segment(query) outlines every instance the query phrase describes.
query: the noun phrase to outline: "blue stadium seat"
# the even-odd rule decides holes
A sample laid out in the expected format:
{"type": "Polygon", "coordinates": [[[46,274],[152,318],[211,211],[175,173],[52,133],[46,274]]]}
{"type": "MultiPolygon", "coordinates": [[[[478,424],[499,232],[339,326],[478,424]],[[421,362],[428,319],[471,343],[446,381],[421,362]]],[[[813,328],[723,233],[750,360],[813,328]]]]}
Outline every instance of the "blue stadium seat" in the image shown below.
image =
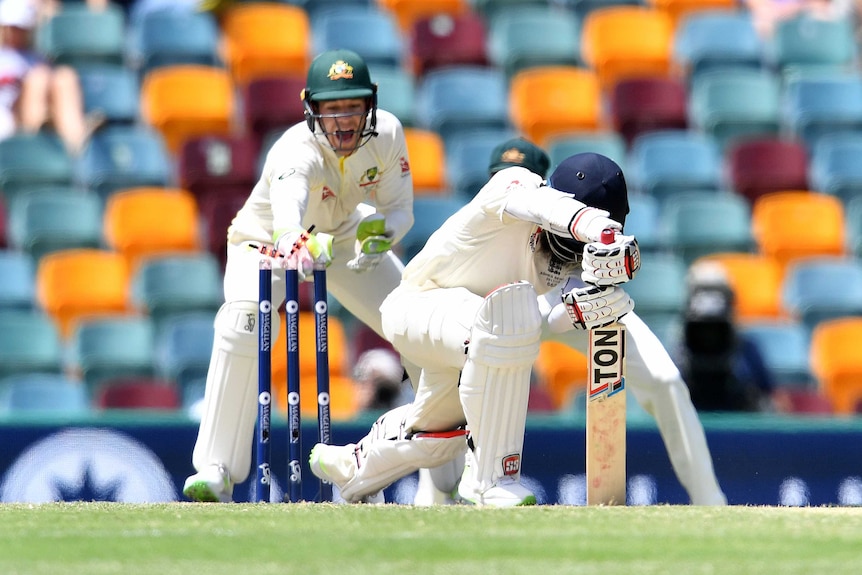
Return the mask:
{"type": "Polygon", "coordinates": [[[489,61],[495,66],[502,69],[508,78],[523,68],[541,65],[583,65],[580,55],[580,25],[573,12],[554,9],[549,6],[517,6],[500,11],[488,20],[487,39],[487,52],[489,61]]]}
{"type": "Polygon", "coordinates": [[[26,134],[19,133],[0,140],[0,189],[8,202],[18,192],[40,186],[63,185],[71,185],[73,178],[73,160],[59,138],[53,133],[26,134]]]}
{"type": "Polygon", "coordinates": [[[845,206],[845,222],[846,240],[848,252],[857,257],[862,258],[862,195],[858,195],[848,200],[845,206]]]}
{"type": "Polygon", "coordinates": [[[680,256],[687,265],[699,257],[717,252],[747,252],[753,248],[753,240],[751,232],[751,211],[749,203],[743,196],[730,192],[694,191],[692,192],[678,192],[666,197],[662,205],[660,216],[661,242],[665,247],[680,256]]]}
{"type": "Polygon", "coordinates": [[[129,41],[127,51],[130,66],[143,75],[156,67],[180,64],[197,64],[211,66],[219,66],[218,47],[220,30],[214,15],[210,12],[187,10],[160,10],[145,13],[141,17],[131,21],[129,27],[129,41]]]}
{"type": "Polygon", "coordinates": [[[661,130],[639,135],[632,143],[626,162],[626,177],[631,190],[651,195],[663,201],[668,195],[682,191],[717,190],[721,188],[722,158],[718,144],[711,136],[689,130],[661,130]]]}
{"type": "Polygon", "coordinates": [[[413,226],[397,246],[403,261],[407,262],[421,250],[430,235],[440,227],[445,220],[463,206],[463,200],[450,196],[423,196],[414,198],[414,206],[415,222],[413,226]]]}
{"type": "Polygon", "coordinates": [[[764,50],[771,65],[785,73],[798,70],[831,68],[835,70],[850,69],[856,61],[857,44],[852,18],[822,18],[814,16],[807,16],[803,11],[802,15],[777,22],[773,33],[764,50]]]}
{"type": "Polygon", "coordinates": [[[636,236],[641,252],[653,252],[662,251],[663,246],[660,234],[659,219],[661,211],[660,203],[655,197],[638,193],[630,193],[628,196],[629,210],[624,227],[625,234],[636,236]]]}
{"type": "Polygon", "coordinates": [[[156,371],[159,376],[176,383],[181,390],[195,382],[206,378],[210,360],[214,336],[214,314],[190,314],[176,316],[165,322],[156,333],[156,354],[155,361],[156,371]]]}
{"type": "Polygon", "coordinates": [[[796,73],[787,78],[783,92],[782,117],[783,128],[787,133],[803,140],[812,149],[820,137],[826,134],[843,133],[850,133],[862,131],[862,73],[829,72],[796,73]]]}
{"type": "Polygon", "coordinates": [[[692,12],[681,20],[676,31],[674,41],[674,60],[683,67],[685,75],[691,80],[701,73],[715,68],[740,67],[759,68],[763,67],[764,51],[764,44],[754,25],[751,13],[745,10],[733,11],[708,10],[692,12]]]}
{"type": "Polygon", "coordinates": [[[403,126],[409,127],[415,125],[415,117],[414,104],[416,88],[414,76],[401,67],[385,65],[370,65],[371,80],[378,85],[378,107],[395,115],[401,122],[403,126]]]}
{"type": "Polygon", "coordinates": [[[285,0],[290,4],[302,7],[308,13],[309,17],[313,17],[320,13],[336,9],[341,9],[347,6],[364,7],[368,7],[376,2],[373,0],[285,0]]]}
{"type": "Polygon", "coordinates": [[[437,132],[446,140],[458,133],[472,132],[483,128],[500,129],[510,128],[508,105],[508,91],[503,71],[493,68],[470,66],[453,66],[433,70],[427,73],[420,81],[417,87],[416,111],[416,123],[420,127],[437,132]]]}
{"type": "Polygon", "coordinates": [[[33,309],[35,302],[35,263],[33,257],[21,251],[10,249],[0,250],[0,296],[0,310],[12,310],[17,309],[24,310],[33,309]]]}
{"type": "Polygon", "coordinates": [[[480,14],[487,20],[489,20],[499,13],[516,7],[529,6],[546,6],[550,4],[549,0],[467,0],[472,9],[480,14]]]}
{"type": "Polygon", "coordinates": [[[85,113],[90,114],[101,113],[107,124],[132,124],[137,121],[140,107],[140,85],[137,77],[131,69],[122,65],[101,64],[82,66],[77,69],[82,90],[85,113]]]}
{"type": "Polygon", "coordinates": [[[59,333],[51,318],[38,309],[29,310],[0,310],[0,377],[28,371],[61,372],[63,348],[59,333]]]}
{"type": "Polygon", "coordinates": [[[625,289],[635,302],[637,314],[649,325],[658,325],[679,317],[685,308],[686,294],[686,266],[681,258],[673,254],[651,253],[643,253],[643,265],[635,278],[626,284],[625,289]]]}
{"type": "Polygon", "coordinates": [[[810,387],[813,383],[813,377],[810,370],[809,359],[810,335],[807,329],[798,321],[760,321],[745,323],[740,326],[740,331],[757,346],[776,385],[783,387],[810,387]]]}
{"type": "Polygon", "coordinates": [[[733,141],[758,136],[773,136],[779,133],[780,123],[781,80],[774,72],[764,69],[734,68],[730,69],[717,69],[699,74],[692,82],[689,97],[689,122],[691,126],[713,137],[723,150],[733,141]]]}
{"type": "Polygon", "coordinates": [[[90,9],[86,3],[64,3],[63,9],[37,27],[35,37],[36,50],[53,62],[75,66],[92,63],[124,64],[126,26],[124,13],[121,7],[111,2],[103,9],[98,10],[90,9]]]}
{"type": "Polygon", "coordinates": [[[550,159],[551,171],[565,159],[570,156],[578,153],[591,152],[603,154],[613,160],[625,171],[626,167],[627,147],[626,142],[618,132],[612,131],[599,131],[597,132],[586,132],[574,133],[561,137],[552,138],[547,146],[547,152],[550,159]]]}
{"type": "Polygon", "coordinates": [[[154,349],[155,337],[153,321],[146,316],[110,315],[97,318],[85,319],[78,324],[72,336],[68,364],[73,371],[79,374],[90,390],[96,390],[98,386],[110,379],[135,376],[148,376],[153,374],[155,357],[154,349]]]}
{"type": "Polygon", "coordinates": [[[330,49],[350,49],[360,54],[369,66],[376,64],[402,66],[404,55],[404,43],[394,15],[374,4],[363,6],[350,5],[334,10],[315,11],[310,17],[313,53],[317,54],[330,49]]]}
{"type": "Polygon", "coordinates": [[[91,401],[88,392],[81,383],[57,373],[23,373],[0,379],[0,410],[5,416],[26,415],[39,415],[85,417],[91,413],[91,401]]]}
{"type": "Polygon", "coordinates": [[[782,287],[782,305],[792,316],[800,321],[810,332],[816,325],[825,320],[846,316],[855,316],[862,315],[862,263],[854,258],[834,257],[823,256],[804,259],[793,262],[788,266],[782,287]]]}
{"type": "Polygon", "coordinates": [[[103,200],[116,191],[127,188],[147,186],[167,187],[171,184],[173,173],[171,158],[161,135],[152,129],[136,125],[131,126],[110,126],[96,133],[92,138],[75,164],[75,178],[79,184],[96,191],[103,200]]]}
{"type": "Polygon", "coordinates": [[[27,194],[22,194],[14,198],[10,207],[9,244],[17,249],[27,252],[37,260],[46,254],[57,250],[84,247],[96,248],[102,246],[102,200],[93,192],[69,188],[54,187],[27,194]]]}
{"type": "Polygon", "coordinates": [[[516,136],[515,131],[503,129],[504,130],[482,130],[466,134],[454,135],[449,141],[446,147],[446,160],[447,180],[454,194],[461,198],[465,203],[471,199],[487,181],[489,177],[488,169],[492,151],[500,144],[516,136]]]}
{"type": "Polygon", "coordinates": [[[852,133],[826,134],[818,139],[811,152],[810,165],[810,174],[811,188],[818,191],[839,197],[846,204],[855,197],[862,196],[862,133],[852,133]]]}

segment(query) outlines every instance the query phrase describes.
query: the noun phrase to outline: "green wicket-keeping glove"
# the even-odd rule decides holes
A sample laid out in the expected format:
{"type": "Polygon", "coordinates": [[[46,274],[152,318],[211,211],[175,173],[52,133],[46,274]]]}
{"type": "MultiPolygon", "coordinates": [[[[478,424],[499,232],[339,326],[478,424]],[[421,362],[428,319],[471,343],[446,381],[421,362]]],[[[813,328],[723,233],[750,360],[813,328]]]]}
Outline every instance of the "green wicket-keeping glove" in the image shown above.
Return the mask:
{"type": "Polygon", "coordinates": [[[355,258],[347,262],[347,267],[356,272],[365,272],[375,268],[385,256],[386,252],[390,251],[392,246],[391,233],[386,230],[385,216],[381,214],[373,214],[364,218],[357,227],[356,254],[355,258]]]}

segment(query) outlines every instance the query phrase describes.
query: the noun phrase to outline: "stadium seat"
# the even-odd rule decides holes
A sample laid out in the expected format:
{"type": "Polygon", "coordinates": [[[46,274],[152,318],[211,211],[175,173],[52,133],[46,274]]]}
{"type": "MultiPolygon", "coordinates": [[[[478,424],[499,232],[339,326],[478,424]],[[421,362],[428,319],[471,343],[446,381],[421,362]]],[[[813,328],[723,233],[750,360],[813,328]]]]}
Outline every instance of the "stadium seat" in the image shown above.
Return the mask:
{"type": "Polygon", "coordinates": [[[377,4],[370,4],[366,6],[345,6],[338,10],[316,12],[310,19],[311,29],[311,44],[313,53],[317,54],[334,49],[349,49],[359,54],[369,66],[376,64],[401,67],[404,63],[405,55],[405,44],[394,15],[377,4]]]}
{"type": "Polygon", "coordinates": [[[616,131],[600,131],[591,132],[573,132],[563,135],[549,138],[546,147],[550,159],[551,171],[565,159],[570,156],[578,153],[591,152],[603,154],[613,160],[625,171],[626,167],[627,144],[623,137],[616,131]]]}
{"type": "Polygon", "coordinates": [[[47,253],[59,250],[73,248],[99,248],[102,244],[102,201],[95,193],[71,188],[61,188],[57,187],[27,194],[21,194],[14,198],[10,208],[9,245],[27,253],[37,260],[47,253]]]}
{"type": "MultiPolygon", "coordinates": [[[[227,71],[220,68],[195,65],[176,65],[162,67],[151,71],[144,77],[141,93],[142,117],[144,122],[158,130],[164,138],[170,152],[176,153],[188,138],[205,135],[224,135],[232,133],[234,110],[234,85],[227,71]]],[[[266,36],[260,29],[254,33],[261,37],[266,36]]],[[[286,33],[281,30],[277,37],[285,37],[286,33]]]]}
{"type": "Polygon", "coordinates": [[[89,8],[87,3],[73,2],[64,4],[63,8],[37,26],[34,40],[37,51],[55,64],[68,64],[73,66],[94,63],[124,64],[126,26],[124,11],[119,5],[112,3],[98,10],[89,8]]]}
{"type": "Polygon", "coordinates": [[[512,77],[508,94],[509,117],[513,126],[537,145],[546,146],[551,139],[576,132],[599,131],[603,126],[602,98],[598,78],[592,70],[571,66],[542,66],[522,70],[512,77]]]}
{"type": "Polygon", "coordinates": [[[107,382],[94,393],[93,404],[95,408],[105,410],[115,409],[130,410],[165,411],[169,412],[179,410],[182,402],[177,387],[168,381],[150,378],[123,378],[107,382]]]}
{"type": "Polygon", "coordinates": [[[35,260],[30,254],[14,249],[1,249],[0,254],[0,299],[0,311],[13,310],[28,310],[34,307],[35,300],[34,296],[35,290],[35,260]]]}
{"type": "Polygon", "coordinates": [[[660,212],[660,226],[663,245],[680,256],[686,264],[691,264],[697,258],[711,253],[726,252],[743,252],[752,250],[753,242],[751,234],[751,215],[750,206],[746,199],[732,192],[696,191],[692,192],[679,192],[665,198],[660,212]]]}
{"type": "Polygon", "coordinates": [[[241,87],[256,78],[283,75],[305,75],[309,60],[309,49],[311,43],[309,15],[300,7],[270,2],[254,2],[250,3],[236,3],[226,10],[221,21],[222,38],[224,46],[224,61],[235,83],[241,87]]]}
{"type": "Polygon", "coordinates": [[[859,413],[859,403],[862,398],[862,356],[860,356],[858,344],[862,339],[862,318],[852,317],[826,321],[817,326],[812,335],[810,350],[810,360],[811,368],[822,390],[834,407],[835,413],[844,416],[859,413]]]}
{"type": "Polygon", "coordinates": [[[206,198],[198,205],[203,228],[204,244],[207,251],[215,256],[224,270],[226,264],[227,230],[236,214],[245,203],[247,195],[243,196],[238,194],[226,194],[222,195],[214,195],[206,198]]]}
{"type": "Polygon", "coordinates": [[[682,21],[701,12],[723,10],[731,11],[739,8],[738,0],[645,0],[647,5],[664,12],[670,16],[676,31],[682,21]]]}
{"type": "Polygon", "coordinates": [[[376,4],[390,13],[394,16],[401,32],[405,35],[409,33],[415,23],[423,18],[444,14],[458,15],[468,10],[470,5],[468,0],[424,0],[420,2],[413,0],[377,0],[376,4]]]}
{"type": "Polygon", "coordinates": [[[8,220],[8,212],[6,202],[0,189],[0,249],[5,249],[7,246],[8,220]]]}
{"type": "Polygon", "coordinates": [[[140,111],[140,84],[137,75],[128,67],[117,64],[104,64],[82,66],[77,68],[81,88],[85,114],[98,114],[102,115],[107,125],[120,124],[128,125],[136,122],[140,111]]]}
{"type": "Polygon", "coordinates": [[[55,373],[22,373],[0,379],[0,411],[7,417],[11,415],[85,417],[91,414],[91,400],[84,386],[79,382],[73,380],[64,375],[55,373]]]}
{"type": "Polygon", "coordinates": [[[212,12],[188,10],[157,10],[144,13],[141,17],[130,22],[128,33],[130,39],[127,51],[128,66],[143,75],[158,67],[182,64],[196,64],[210,66],[220,66],[219,49],[220,31],[218,22],[212,12]]]}
{"type": "Polygon", "coordinates": [[[40,186],[71,185],[73,178],[73,163],[72,158],[64,147],[62,142],[54,133],[42,133],[33,134],[17,133],[0,140],[0,189],[8,203],[14,195],[23,190],[31,190],[40,186]]]}
{"type": "Polygon", "coordinates": [[[859,160],[862,155],[862,133],[847,133],[843,134],[826,134],[819,138],[812,150],[810,164],[810,183],[813,190],[835,196],[841,199],[846,205],[854,198],[862,195],[862,164],[859,160]]]}
{"type": "Polygon", "coordinates": [[[63,345],[56,327],[50,318],[38,309],[0,310],[0,377],[27,372],[47,372],[58,373],[62,371],[63,355],[63,345]]]}
{"type": "Polygon", "coordinates": [[[766,69],[739,68],[735,69],[718,69],[701,73],[691,83],[688,108],[690,126],[713,137],[722,149],[740,139],[763,136],[774,136],[779,133],[781,124],[780,102],[781,98],[781,80],[775,73],[766,69]]]}
{"type": "Polygon", "coordinates": [[[672,19],[663,11],[643,6],[620,5],[592,10],[584,19],[581,37],[581,54],[585,63],[596,72],[603,92],[608,94],[619,80],[633,76],[654,75],[670,75],[674,32],[672,19]]]}
{"type": "Polygon", "coordinates": [[[862,130],[862,73],[826,72],[801,72],[790,76],[785,80],[782,103],[782,128],[786,133],[802,139],[811,150],[820,137],[827,134],[842,133],[857,133],[862,130]]]}
{"type": "Polygon", "coordinates": [[[429,71],[440,67],[461,65],[488,66],[488,61],[486,47],[487,31],[484,18],[470,10],[456,14],[440,14],[423,18],[416,21],[409,36],[412,71],[416,78],[421,77],[429,71]]]}
{"type": "Polygon", "coordinates": [[[414,76],[404,68],[386,65],[371,65],[370,70],[372,81],[378,85],[378,108],[385,110],[395,115],[405,127],[415,126],[415,118],[414,103],[416,95],[416,82],[414,76]]]}
{"type": "Polygon", "coordinates": [[[639,247],[642,253],[650,252],[659,252],[663,250],[662,240],[660,232],[659,220],[661,205],[655,197],[638,193],[632,193],[628,195],[629,213],[626,218],[624,229],[626,234],[633,235],[637,238],[639,247]]]}
{"type": "Polygon", "coordinates": [[[500,12],[490,19],[487,38],[487,52],[490,63],[503,70],[508,78],[523,69],[539,66],[573,66],[582,65],[580,54],[580,25],[573,13],[555,9],[550,6],[524,6],[511,8],[500,12]]]}
{"type": "Polygon", "coordinates": [[[152,376],[154,368],[154,342],[155,338],[153,322],[149,317],[122,314],[90,319],[79,322],[71,337],[67,367],[93,391],[107,380],[119,377],[142,376],[152,376]]]}
{"type": "Polygon", "coordinates": [[[528,6],[533,5],[544,6],[549,4],[549,0],[469,0],[472,9],[482,16],[487,20],[491,19],[501,12],[515,7],[528,6]]]}
{"type": "Polygon", "coordinates": [[[538,357],[533,365],[533,374],[539,387],[544,390],[551,399],[554,409],[560,410],[571,404],[572,400],[579,389],[586,385],[588,369],[586,356],[580,352],[563,343],[556,341],[543,341],[540,345],[538,357]]]}
{"type": "Polygon", "coordinates": [[[645,76],[623,79],[615,84],[609,96],[609,115],[613,128],[623,136],[629,145],[639,133],[664,129],[684,129],[688,128],[687,87],[680,79],[666,76],[645,76]]]}
{"type": "Polygon", "coordinates": [[[175,316],[196,312],[203,312],[214,315],[224,301],[221,270],[217,258],[207,252],[200,252],[180,255],[163,255],[144,260],[136,271],[132,279],[131,293],[133,302],[139,311],[147,313],[152,317],[158,330],[165,321],[175,316]]]}
{"type": "Polygon", "coordinates": [[[791,317],[795,318],[810,330],[823,321],[845,316],[862,316],[862,263],[852,258],[822,256],[811,257],[793,262],[787,269],[782,286],[782,305],[791,317]]]}
{"type": "Polygon", "coordinates": [[[787,72],[816,68],[850,69],[856,60],[857,44],[855,38],[854,26],[850,18],[825,18],[807,15],[803,12],[796,17],[785,19],[776,22],[775,28],[765,48],[769,63],[780,71],[787,72]]]}
{"type": "Polygon", "coordinates": [[[631,190],[654,196],[663,202],[665,198],[674,193],[684,191],[718,191],[722,185],[722,157],[717,144],[708,134],[703,134],[688,130],[661,130],[641,134],[632,142],[626,162],[627,171],[626,178],[631,190]]]}
{"type": "Polygon", "coordinates": [[[305,86],[305,77],[297,74],[286,75],[260,77],[250,81],[243,87],[244,121],[246,132],[252,135],[259,147],[267,135],[277,130],[282,131],[291,126],[304,120],[304,106],[300,95],[305,86]]]}
{"type": "Polygon", "coordinates": [[[806,257],[833,255],[843,255],[845,251],[845,218],[843,205],[836,197],[805,190],[778,192],[762,196],[755,201],[752,207],[752,232],[760,252],[777,258],[783,269],[792,261],[806,257]]]}
{"type": "Polygon", "coordinates": [[[176,384],[180,390],[197,380],[206,378],[211,356],[214,337],[214,323],[215,313],[203,313],[190,311],[189,313],[181,313],[164,321],[157,329],[155,343],[155,369],[158,376],[176,384]]]}
{"type": "Polygon", "coordinates": [[[857,196],[847,201],[845,208],[846,245],[849,254],[862,258],[862,196],[857,196]]]}
{"type": "Polygon", "coordinates": [[[63,339],[70,337],[78,321],[100,315],[130,312],[129,297],[130,274],[126,260],[121,254],[103,249],[79,248],[49,253],[38,261],[36,279],[37,301],[41,308],[53,318],[63,339]]]}
{"type": "Polygon", "coordinates": [[[340,9],[346,6],[356,6],[365,7],[377,2],[375,0],[288,0],[290,4],[300,6],[310,17],[319,12],[328,11],[334,9],[340,9]]]}
{"type": "Polygon", "coordinates": [[[637,313],[648,325],[665,322],[668,318],[679,317],[685,309],[686,299],[686,264],[679,256],[667,253],[643,253],[644,264],[634,279],[626,283],[625,290],[635,302],[637,313]]]}
{"type": "Polygon", "coordinates": [[[209,198],[227,196],[248,197],[260,174],[258,170],[259,145],[253,138],[233,135],[211,135],[191,138],[183,144],[176,159],[178,180],[181,187],[193,194],[199,205],[203,205],[209,198]]]}
{"type": "Polygon", "coordinates": [[[173,170],[172,159],[161,134],[153,129],[138,125],[110,126],[93,135],[81,155],[75,162],[75,178],[78,185],[96,191],[103,201],[118,190],[141,186],[168,186],[173,178],[173,170]]]}
{"type": "Polygon", "coordinates": [[[496,129],[509,127],[507,103],[508,90],[504,75],[501,71],[486,67],[464,66],[453,66],[432,70],[424,75],[417,85],[415,109],[416,127],[432,130],[440,134],[446,142],[454,134],[467,133],[486,128],[496,129]]]}
{"type": "Polygon", "coordinates": [[[806,147],[801,141],[775,136],[763,136],[743,139],[730,145],[724,153],[726,181],[728,187],[753,203],[759,196],[778,191],[808,188],[809,168],[808,152],[806,147]]]}
{"type": "Polygon", "coordinates": [[[413,226],[396,246],[396,250],[400,253],[402,260],[406,263],[422,249],[429,236],[441,226],[444,221],[463,206],[463,200],[452,196],[437,195],[439,196],[421,196],[414,198],[414,209],[415,221],[413,226]]]}
{"type": "Polygon", "coordinates": [[[680,75],[690,80],[708,70],[726,68],[762,68],[765,50],[764,43],[756,29],[750,12],[746,10],[707,10],[691,13],[679,22],[675,31],[673,53],[674,62],[680,75]]]}
{"type": "Polygon", "coordinates": [[[416,128],[405,128],[404,132],[410,163],[415,195],[432,195],[447,194],[449,190],[446,179],[446,169],[445,148],[443,140],[440,135],[433,131],[416,128]]]}
{"type": "Polygon", "coordinates": [[[465,203],[473,198],[489,178],[488,167],[492,152],[498,145],[516,136],[514,131],[503,129],[501,130],[480,130],[472,133],[453,136],[446,145],[446,160],[447,180],[453,193],[465,203]]]}
{"type": "Polygon", "coordinates": [[[782,307],[781,294],[783,275],[779,261],[773,257],[757,253],[735,252],[727,252],[707,255],[696,260],[695,265],[699,262],[709,261],[719,264],[725,272],[730,287],[734,294],[734,309],[737,322],[742,323],[787,319],[782,307]]]}
{"type": "Polygon", "coordinates": [[[103,221],[105,242],[109,248],[118,252],[127,258],[129,268],[133,273],[144,259],[183,252],[196,252],[200,249],[197,206],[194,198],[190,192],[176,188],[142,187],[118,191],[107,200],[103,221]]]}
{"type": "Polygon", "coordinates": [[[781,321],[763,321],[745,323],[739,326],[740,332],[756,345],[777,387],[788,388],[811,388],[814,382],[809,363],[810,335],[809,330],[800,322],[791,320],[781,321]]]}

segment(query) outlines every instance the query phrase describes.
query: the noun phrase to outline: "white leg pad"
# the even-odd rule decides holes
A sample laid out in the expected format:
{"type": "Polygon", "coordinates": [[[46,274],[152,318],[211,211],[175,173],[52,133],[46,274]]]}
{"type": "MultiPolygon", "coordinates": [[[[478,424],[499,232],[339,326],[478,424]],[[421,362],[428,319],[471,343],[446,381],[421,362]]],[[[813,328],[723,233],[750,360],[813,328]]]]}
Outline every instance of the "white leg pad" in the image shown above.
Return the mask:
{"type": "MultiPolygon", "coordinates": [[[[250,472],[252,443],[257,414],[258,338],[257,334],[258,312],[257,302],[244,301],[223,304],[215,319],[215,333],[203,404],[202,417],[193,453],[193,465],[198,472],[211,465],[223,465],[227,468],[232,484],[243,482],[250,472]]],[[[272,316],[272,328],[274,333],[278,333],[279,316],[275,312],[272,316]]]]}
{"type": "Polygon", "coordinates": [[[341,495],[347,502],[356,502],[386,487],[395,481],[423,467],[434,467],[457,457],[463,458],[466,449],[465,430],[439,433],[419,433],[409,434],[405,432],[404,423],[407,413],[411,406],[407,404],[394,409],[381,416],[372,427],[369,433],[358,444],[345,446],[344,456],[338,458],[335,473],[347,480],[339,486],[341,495]]]}
{"type": "Polygon", "coordinates": [[[528,282],[519,282],[500,287],[487,296],[476,317],[468,349],[468,356],[462,372],[459,393],[465,414],[476,465],[471,471],[478,493],[484,492],[505,476],[519,481],[530,382],[531,368],[538,355],[542,320],[538,307],[536,292],[528,282]]]}

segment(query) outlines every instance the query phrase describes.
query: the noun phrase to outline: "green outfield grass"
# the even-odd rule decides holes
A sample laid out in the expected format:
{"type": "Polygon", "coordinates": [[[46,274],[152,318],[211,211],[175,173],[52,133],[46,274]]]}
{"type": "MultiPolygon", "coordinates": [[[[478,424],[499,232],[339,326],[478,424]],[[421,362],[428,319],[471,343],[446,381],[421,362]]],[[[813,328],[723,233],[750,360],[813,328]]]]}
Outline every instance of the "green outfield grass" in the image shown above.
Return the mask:
{"type": "Polygon", "coordinates": [[[61,503],[40,505],[0,504],[0,572],[4,575],[149,575],[259,575],[360,574],[439,575],[585,574],[760,575],[857,575],[862,567],[862,508],[802,508],[661,506],[617,508],[547,506],[513,509],[484,509],[465,507],[414,508],[409,506],[204,504],[183,503],[148,505],[105,503],[61,503]]]}

